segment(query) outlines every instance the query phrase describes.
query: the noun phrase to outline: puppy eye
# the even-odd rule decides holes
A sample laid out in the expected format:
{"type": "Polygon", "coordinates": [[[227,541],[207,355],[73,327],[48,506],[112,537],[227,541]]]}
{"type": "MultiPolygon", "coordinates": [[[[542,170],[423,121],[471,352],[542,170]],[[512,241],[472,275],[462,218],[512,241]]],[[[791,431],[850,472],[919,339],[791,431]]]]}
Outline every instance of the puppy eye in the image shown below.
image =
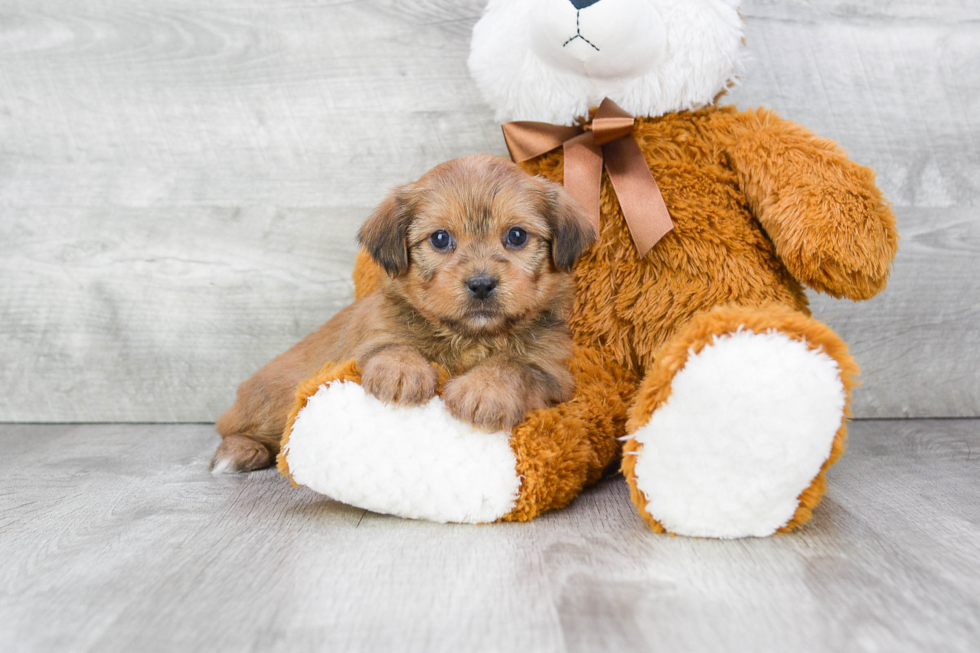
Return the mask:
{"type": "Polygon", "coordinates": [[[521,247],[526,243],[528,236],[527,232],[518,227],[512,227],[507,234],[507,243],[514,247],[521,247]]]}
{"type": "Polygon", "coordinates": [[[438,250],[444,250],[450,247],[452,243],[452,239],[449,233],[444,230],[440,230],[433,233],[429,239],[433,247],[438,250]]]}

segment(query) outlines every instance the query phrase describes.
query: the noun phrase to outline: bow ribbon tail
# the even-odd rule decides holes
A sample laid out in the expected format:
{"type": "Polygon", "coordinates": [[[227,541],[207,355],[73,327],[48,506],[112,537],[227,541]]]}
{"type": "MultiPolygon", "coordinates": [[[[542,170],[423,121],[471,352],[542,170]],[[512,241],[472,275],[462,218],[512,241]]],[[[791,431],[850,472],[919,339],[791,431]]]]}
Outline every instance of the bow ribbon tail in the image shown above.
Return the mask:
{"type": "Polygon", "coordinates": [[[644,257],[674,226],[658,185],[635,138],[631,135],[609,142],[602,146],[607,171],[640,257],[644,257]]]}
{"type": "Polygon", "coordinates": [[[578,126],[569,127],[529,121],[511,122],[503,125],[504,137],[513,161],[520,163],[541,155],[562,145],[564,153],[564,185],[566,190],[584,209],[598,238],[600,231],[600,208],[602,169],[606,169],[640,257],[645,256],[656,243],[674,227],[658,185],[633,134],[635,119],[607,97],[600,105],[589,128],[578,126]]]}
{"type": "Polygon", "coordinates": [[[597,145],[591,133],[586,132],[564,142],[563,148],[564,160],[564,187],[567,193],[582,206],[592,226],[597,240],[600,233],[600,198],[603,157],[602,149],[597,145]]]}

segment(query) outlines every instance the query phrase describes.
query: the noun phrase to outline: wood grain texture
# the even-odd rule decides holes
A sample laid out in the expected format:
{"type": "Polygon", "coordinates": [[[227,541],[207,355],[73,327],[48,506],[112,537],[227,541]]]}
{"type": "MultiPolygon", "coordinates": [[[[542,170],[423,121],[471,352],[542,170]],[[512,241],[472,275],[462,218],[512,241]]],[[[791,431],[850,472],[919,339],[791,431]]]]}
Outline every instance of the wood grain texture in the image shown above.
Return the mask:
{"type": "Polygon", "coordinates": [[[526,524],[475,526],[442,525],[386,517],[345,506],[293,486],[272,471],[214,479],[206,469],[216,438],[207,425],[0,425],[0,479],[0,650],[9,651],[446,651],[810,651],[969,652],[980,648],[980,432],[979,420],[854,422],[848,455],[830,471],[830,491],[811,525],[800,533],[760,540],[716,541],[660,536],[649,532],[630,504],[622,477],[609,478],[564,509],[526,524]]]}
{"type": "MultiPolygon", "coordinates": [[[[483,0],[441,0],[272,3],[261,0],[155,0],[136,4],[91,0],[0,1],[0,421],[209,421],[231,403],[237,383],[350,301],[355,229],[390,186],[413,178],[441,160],[476,151],[504,153],[504,141],[466,71],[470,29],[482,10],[483,0]]],[[[748,1],[744,4],[752,62],[744,83],[726,100],[744,106],[766,105],[845,145],[855,159],[878,169],[880,185],[896,207],[903,239],[891,286],[879,299],[858,305],[816,298],[815,311],[849,341],[866,374],[854,402],[858,416],[980,416],[980,200],[980,6],[971,0],[748,1]]]]}

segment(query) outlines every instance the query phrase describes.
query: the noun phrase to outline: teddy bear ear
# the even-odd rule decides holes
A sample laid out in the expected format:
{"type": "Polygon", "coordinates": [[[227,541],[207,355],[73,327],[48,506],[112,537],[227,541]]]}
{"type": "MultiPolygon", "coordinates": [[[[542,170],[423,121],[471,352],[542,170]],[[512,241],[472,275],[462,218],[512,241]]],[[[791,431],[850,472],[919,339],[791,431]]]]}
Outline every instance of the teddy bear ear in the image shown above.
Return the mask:
{"type": "Polygon", "coordinates": [[[414,216],[411,199],[415,187],[411,184],[393,188],[381,203],[364,223],[358,232],[357,238],[360,245],[365,248],[375,262],[394,278],[406,273],[409,264],[407,240],[409,226],[414,216]]]}
{"type": "Polygon", "coordinates": [[[597,241],[597,233],[581,205],[566,192],[563,187],[553,182],[541,179],[545,188],[544,193],[546,205],[544,213],[551,232],[551,241],[552,257],[555,267],[564,272],[570,272],[584,251],[597,241]]]}

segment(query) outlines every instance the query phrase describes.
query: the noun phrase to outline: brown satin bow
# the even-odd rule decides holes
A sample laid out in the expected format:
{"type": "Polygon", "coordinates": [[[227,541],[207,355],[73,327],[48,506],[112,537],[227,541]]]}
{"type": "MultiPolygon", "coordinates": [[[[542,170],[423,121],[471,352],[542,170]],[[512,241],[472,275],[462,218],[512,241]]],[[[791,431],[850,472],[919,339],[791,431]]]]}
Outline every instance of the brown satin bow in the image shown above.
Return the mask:
{"type": "Polygon", "coordinates": [[[564,157],[564,185],[567,191],[586,211],[598,235],[600,224],[600,194],[602,168],[606,168],[640,256],[644,256],[673,226],[661,193],[637,142],[632,135],[635,119],[611,100],[606,97],[596,112],[591,124],[570,127],[527,121],[510,122],[503,125],[503,133],[512,159],[519,164],[563,145],[564,157]]]}

